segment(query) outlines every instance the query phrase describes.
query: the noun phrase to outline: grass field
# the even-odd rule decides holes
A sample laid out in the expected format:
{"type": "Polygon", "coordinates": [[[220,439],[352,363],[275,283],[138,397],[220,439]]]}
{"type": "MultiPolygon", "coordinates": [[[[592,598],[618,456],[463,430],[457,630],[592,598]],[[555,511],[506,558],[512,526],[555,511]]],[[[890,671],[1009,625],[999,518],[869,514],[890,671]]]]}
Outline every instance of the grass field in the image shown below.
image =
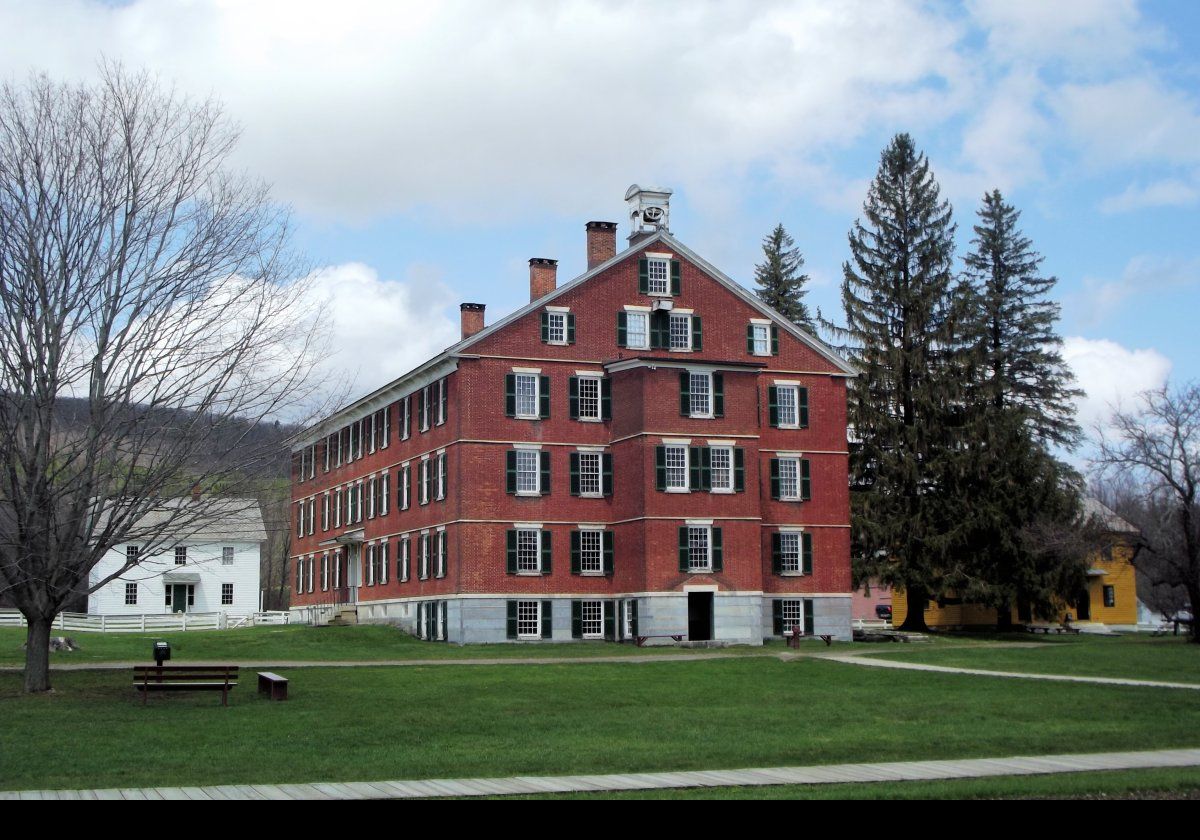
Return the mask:
{"type": "MultiPolygon", "coordinates": [[[[935,665],[993,670],[1128,678],[1200,683],[1200,646],[1187,642],[1186,637],[1129,635],[1115,637],[1079,636],[1011,647],[991,647],[943,645],[929,648],[896,645],[874,646],[869,652],[893,659],[935,665]]],[[[864,646],[856,646],[854,650],[861,651],[864,646]]]]}
{"type": "MultiPolygon", "coordinates": [[[[51,653],[51,665],[111,662],[152,662],[152,644],[161,638],[172,644],[172,663],[243,661],[270,662],[311,661],[381,661],[385,660],[577,657],[712,653],[707,650],[657,646],[638,649],[635,645],[595,642],[503,644],[463,646],[423,642],[391,626],[315,627],[296,625],[229,630],[164,633],[68,633],[80,645],[79,651],[51,653]]],[[[25,630],[16,628],[0,628],[0,665],[24,665],[25,630]]],[[[782,642],[762,648],[741,646],[723,650],[731,653],[752,654],[784,651],[782,642]]],[[[825,646],[814,641],[811,649],[825,646]]],[[[835,644],[834,648],[852,646],[835,644]]]]}
{"type": "Polygon", "coordinates": [[[866,669],[812,659],[784,662],[764,656],[716,661],[526,666],[307,668],[283,672],[292,679],[290,702],[273,704],[255,696],[251,678],[234,692],[228,710],[211,694],[156,696],[143,708],[124,671],[75,671],[56,673],[54,694],[23,696],[18,672],[0,675],[0,789],[105,787],[705,769],[1200,746],[1200,703],[1189,691],[1065,684],[866,669]]]}

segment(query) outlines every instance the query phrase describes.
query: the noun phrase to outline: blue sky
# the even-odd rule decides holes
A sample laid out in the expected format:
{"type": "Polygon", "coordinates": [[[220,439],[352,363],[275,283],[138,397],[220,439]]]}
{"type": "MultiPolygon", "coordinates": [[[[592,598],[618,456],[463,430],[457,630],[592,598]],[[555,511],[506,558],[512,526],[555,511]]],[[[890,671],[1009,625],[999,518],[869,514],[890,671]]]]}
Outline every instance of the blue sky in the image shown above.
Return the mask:
{"type": "Polygon", "coordinates": [[[272,182],[275,196],[295,209],[296,240],[316,270],[312,294],[330,324],[335,351],[327,373],[358,393],[379,386],[455,339],[460,301],[486,302],[489,322],[527,301],[527,258],[557,257],[561,279],[583,270],[585,221],[625,221],[624,190],[634,181],[673,187],[671,231],[730,275],[749,286],[763,235],[781,221],[798,241],[813,279],[809,301],[836,318],[847,231],[858,214],[881,149],[897,131],[914,135],[955,209],[962,254],[982,193],[996,186],[1022,211],[1023,227],[1058,282],[1067,355],[1090,396],[1079,408],[1085,425],[1102,418],[1108,404],[1164,382],[1200,379],[1200,357],[1192,345],[1200,284],[1200,3],[1118,0],[980,0],[956,5],[907,2],[507,2],[503,3],[101,2],[0,0],[0,75],[18,81],[34,68],[64,79],[90,78],[101,55],[153,70],[189,95],[217,97],[244,131],[233,163],[272,182]]]}

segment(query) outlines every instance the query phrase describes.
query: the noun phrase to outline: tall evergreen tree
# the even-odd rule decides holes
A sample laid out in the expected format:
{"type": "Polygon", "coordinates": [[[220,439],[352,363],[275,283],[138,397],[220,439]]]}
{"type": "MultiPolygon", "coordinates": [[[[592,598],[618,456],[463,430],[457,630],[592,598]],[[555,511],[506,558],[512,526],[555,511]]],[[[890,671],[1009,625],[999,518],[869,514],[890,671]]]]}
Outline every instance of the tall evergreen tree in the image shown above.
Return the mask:
{"type": "Polygon", "coordinates": [[[850,461],[855,572],[858,580],[869,578],[904,588],[909,606],[904,629],[925,629],[924,609],[930,597],[940,594],[959,533],[955,501],[945,493],[946,477],[957,454],[955,418],[960,402],[961,363],[952,290],[954,225],[950,205],[942,199],[927,160],[907,134],[899,134],[883,151],[878,172],[868,192],[862,215],[848,235],[852,259],[844,265],[842,296],[847,326],[837,332],[846,339],[846,349],[861,372],[849,385],[849,422],[853,444],[850,461]]]}
{"type": "Polygon", "coordinates": [[[1061,339],[1054,330],[1061,310],[1058,304],[1046,298],[1057,281],[1054,277],[1041,277],[1039,270],[1044,258],[1034,251],[1031,243],[1016,226],[1021,213],[1005,202],[997,189],[985,195],[974,230],[973,249],[965,258],[966,276],[972,288],[976,311],[972,318],[978,350],[983,396],[996,410],[1014,406],[1024,409],[1037,440],[1071,449],[1077,444],[1082,433],[1074,418],[1073,401],[1083,393],[1072,387],[1075,379],[1060,355],[1061,339]]]}
{"type": "MultiPolygon", "coordinates": [[[[1040,276],[1042,258],[1017,228],[1019,213],[995,190],[985,196],[974,230],[973,249],[965,258],[966,270],[961,296],[965,304],[964,335],[972,346],[965,429],[971,443],[961,493],[973,503],[963,514],[962,528],[969,536],[964,553],[963,598],[995,607],[1000,628],[1011,626],[1014,603],[1023,615],[1050,610],[1055,599],[1070,599],[1078,588],[1085,559],[1076,551],[1048,550],[1036,541],[1056,532],[1065,534],[1079,529],[1080,483],[1077,475],[1046,450],[1052,444],[1072,449],[1081,435],[1074,418],[1073,401],[1080,394],[1060,354],[1061,340],[1055,332],[1060,307],[1046,297],[1057,280],[1040,276]]],[[[1050,542],[1078,545],[1080,541],[1054,539],[1050,542]]]]}
{"type": "Polygon", "coordinates": [[[780,222],[774,230],[763,239],[764,261],[755,267],[756,294],[763,302],[797,325],[812,331],[814,327],[808,308],[802,299],[808,292],[803,288],[809,280],[808,275],[799,273],[804,264],[804,260],[793,239],[780,222]]]}

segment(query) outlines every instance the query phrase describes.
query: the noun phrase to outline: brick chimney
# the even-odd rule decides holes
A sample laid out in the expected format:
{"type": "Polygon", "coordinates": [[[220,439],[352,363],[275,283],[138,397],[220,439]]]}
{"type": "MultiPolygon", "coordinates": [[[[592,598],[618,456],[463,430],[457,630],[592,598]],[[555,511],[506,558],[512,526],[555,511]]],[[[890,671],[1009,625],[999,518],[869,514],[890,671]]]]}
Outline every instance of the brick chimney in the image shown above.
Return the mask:
{"type": "Polygon", "coordinates": [[[530,270],[530,302],[535,301],[554,291],[556,287],[557,260],[545,258],[531,258],[529,262],[530,270]]]}
{"type": "Polygon", "coordinates": [[[617,225],[615,222],[591,221],[586,223],[587,239],[587,269],[589,270],[615,256],[616,252],[616,229],[617,225]]]}
{"type": "Polygon", "coordinates": [[[460,307],[461,323],[461,338],[466,339],[483,330],[485,319],[485,304],[475,303],[462,303],[460,307]]]}

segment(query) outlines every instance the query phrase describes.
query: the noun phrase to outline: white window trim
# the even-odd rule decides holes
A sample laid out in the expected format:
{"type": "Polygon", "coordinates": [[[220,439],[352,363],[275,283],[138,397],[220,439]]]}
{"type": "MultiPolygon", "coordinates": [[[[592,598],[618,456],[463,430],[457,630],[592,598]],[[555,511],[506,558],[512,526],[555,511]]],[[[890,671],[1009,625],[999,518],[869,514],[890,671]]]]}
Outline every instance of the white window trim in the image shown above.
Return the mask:
{"type": "Polygon", "coordinates": [[[778,406],[778,395],[783,389],[791,390],[793,393],[795,415],[796,419],[794,423],[784,423],[781,418],[777,428],[786,429],[797,429],[801,428],[800,421],[799,398],[799,389],[801,385],[798,381],[790,380],[775,380],[772,384],[776,389],[778,406]]]}
{"type": "Polygon", "coordinates": [[[687,353],[693,352],[693,329],[692,324],[693,310],[672,309],[668,316],[667,335],[668,352],[687,353]],[[675,347],[671,346],[671,321],[677,316],[686,317],[688,326],[686,331],[687,347],[675,347]]]}
{"type": "Polygon", "coordinates": [[[604,635],[604,622],[605,604],[603,600],[597,599],[582,599],[581,604],[581,637],[584,639],[603,639],[604,635]],[[589,607],[599,610],[599,630],[594,632],[590,633],[585,630],[587,620],[584,610],[589,607]]]}
{"type": "Polygon", "coordinates": [[[790,577],[804,577],[803,564],[803,536],[805,532],[805,528],[783,526],[777,529],[781,537],[785,535],[797,537],[797,564],[799,568],[796,570],[787,570],[782,568],[782,557],[781,560],[781,576],[790,577]]]}
{"type": "Polygon", "coordinates": [[[515,375],[514,384],[514,419],[533,420],[540,419],[541,393],[540,394],[541,382],[540,369],[513,368],[512,371],[515,375]],[[533,414],[521,413],[520,408],[519,379],[523,376],[533,376],[533,399],[534,409],[533,414]]]}
{"type": "Polygon", "coordinates": [[[624,309],[628,315],[630,313],[640,315],[645,319],[644,342],[641,344],[633,344],[628,342],[628,321],[627,324],[627,340],[626,345],[628,349],[650,349],[650,316],[653,310],[652,307],[644,306],[624,305],[624,309]]]}
{"type": "Polygon", "coordinates": [[[564,346],[568,345],[568,327],[570,307],[546,306],[545,310],[548,316],[547,321],[547,343],[551,345],[564,346]],[[556,340],[550,337],[551,332],[553,328],[550,322],[551,317],[561,317],[562,321],[562,340],[556,340]]]}
{"type": "Polygon", "coordinates": [[[647,293],[652,296],[659,297],[667,297],[671,296],[671,262],[674,257],[674,254],[655,252],[645,252],[644,256],[648,260],[647,267],[647,293]],[[666,266],[665,279],[666,287],[665,291],[660,292],[652,289],[650,283],[652,282],[649,276],[649,263],[653,261],[656,262],[664,262],[666,266]]]}
{"type": "Polygon", "coordinates": [[[529,452],[540,453],[541,445],[537,444],[528,444],[516,443],[512,446],[517,453],[516,462],[517,483],[515,495],[519,497],[534,497],[542,495],[541,480],[541,458],[539,453],[534,459],[534,490],[522,490],[520,478],[521,474],[521,452],[529,452]]]}
{"type": "Polygon", "coordinates": [[[522,599],[517,600],[517,612],[518,618],[517,625],[518,629],[517,636],[517,640],[527,640],[540,639],[542,635],[542,609],[540,600],[522,599]],[[520,620],[521,604],[535,604],[535,612],[537,625],[535,630],[532,634],[520,632],[520,620]]]}
{"type": "Polygon", "coordinates": [[[599,534],[599,570],[583,570],[582,544],[582,537],[580,543],[580,575],[586,577],[601,577],[605,576],[604,565],[604,534],[607,529],[602,525],[588,524],[590,525],[579,525],[578,530],[582,532],[595,533],[599,534]]]}
{"type": "Polygon", "coordinates": [[[603,422],[603,386],[604,374],[592,371],[575,371],[576,377],[579,381],[578,385],[579,415],[576,419],[581,422],[598,423],[603,422]],[[582,381],[586,379],[596,381],[596,416],[584,416],[583,409],[582,381]]]}
{"type": "Polygon", "coordinates": [[[714,494],[725,495],[734,494],[736,491],[735,483],[736,484],[734,456],[734,447],[732,441],[727,441],[717,442],[709,441],[710,457],[710,472],[711,466],[712,451],[718,449],[727,451],[729,458],[728,474],[729,480],[729,486],[725,488],[710,487],[710,493],[714,494]]]}
{"type": "Polygon", "coordinates": [[[711,574],[713,570],[713,529],[712,520],[686,520],[686,526],[689,530],[689,555],[688,574],[711,574]],[[706,532],[706,565],[695,569],[691,562],[690,530],[703,528],[706,532]]]}
{"type": "Polygon", "coordinates": [[[668,449],[674,448],[683,450],[683,467],[684,483],[682,487],[673,487],[670,482],[671,467],[669,463],[666,466],[666,484],[663,490],[668,493],[687,493],[691,492],[690,485],[690,449],[689,445],[676,442],[670,442],[664,441],[664,446],[668,449]]]}
{"type": "Polygon", "coordinates": [[[540,576],[544,573],[541,567],[543,554],[542,537],[544,532],[542,523],[514,523],[513,527],[518,533],[518,567],[516,571],[516,575],[521,576],[540,576]],[[537,532],[536,559],[537,566],[536,570],[521,570],[519,557],[520,547],[520,531],[533,531],[537,532]]]}
{"type": "Polygon", "coordinates": [[[757,328],[762,327],[765,331],[765,351],[760,353],[757,349],[757,337],[755,336],[754,342],[756,346],[753,355],[759,357],[771,356],[771,323],[769,320],[757,319],[751,319],[750,323],[752,327],[757,328]]]}
{"type": "Polygon", "coordinates": [[[801,463],[802,455],[799,453],[777,453],[777,460],[780,465],[780,496],[779,501],[802,501],[802,492],[801,463]],[[784,461],[790,461],[795,462],[796,476],[796,493],[794,496],[784,495],[783,488],[783,480],[782,467],[784,461]]]}
{"type": "Polygon", "coordinates": [[[603,498],[607,489],[604,484],[604,464],[603,457],[604,447],[582,447],[577,447],[577,452],[581,455],[596,455],[596,476],[599,492],[586,492],[582,491],[583,479],[583,457],[578,458],[579,468],[580,492],[579,498],[603,498]]]}
{"type": "Polygon", "coordinates": [[[708,383],[708,411],[697,413],[692,410],[691,401],[689,396],[689,417],[693,419],[715,419],[714,371],[710,369],[687,368],[689,379],[689,394],[692,386],[691,377],[696,376],[703,376],[707,377],[708,383]]]}

